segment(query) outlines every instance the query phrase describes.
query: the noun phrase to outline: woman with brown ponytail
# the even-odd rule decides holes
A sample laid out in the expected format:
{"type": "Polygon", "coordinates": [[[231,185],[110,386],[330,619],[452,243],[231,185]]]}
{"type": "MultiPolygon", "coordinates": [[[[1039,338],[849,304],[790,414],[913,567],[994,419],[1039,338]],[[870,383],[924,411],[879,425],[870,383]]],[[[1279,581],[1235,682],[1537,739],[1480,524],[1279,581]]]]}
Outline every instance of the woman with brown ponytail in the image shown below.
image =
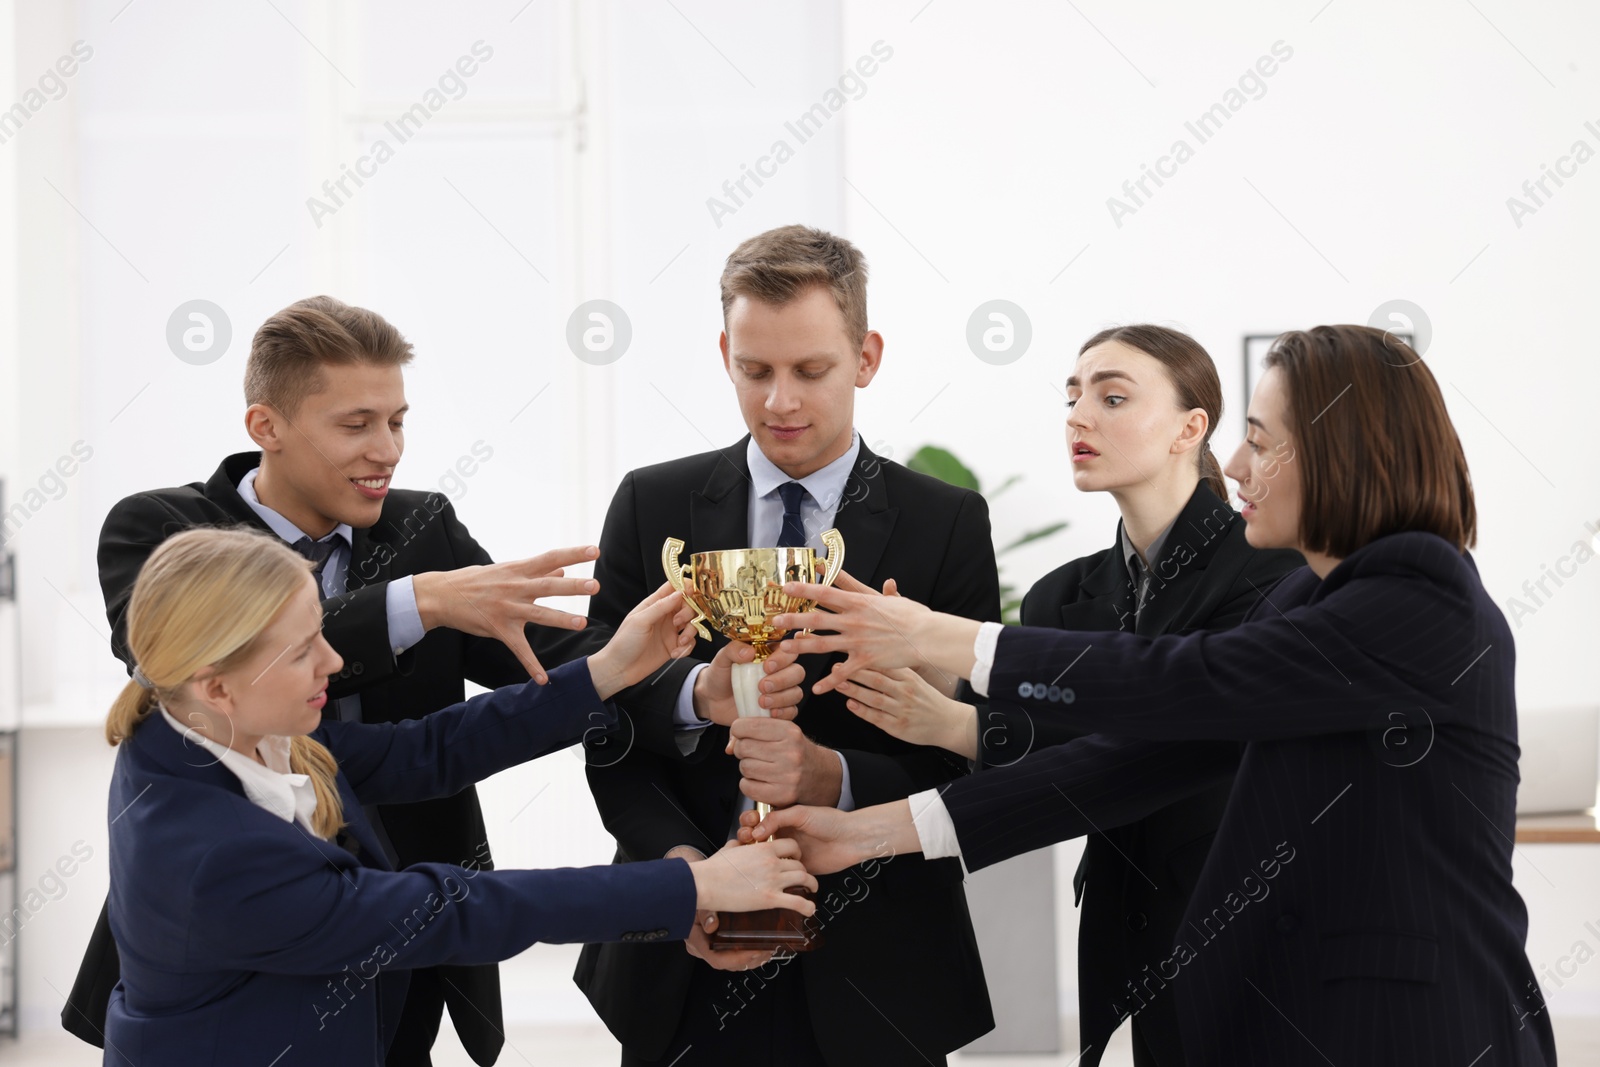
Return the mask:
{"type": "Polygon", "coordinates": [[[698,909],[739,911],[785,905],[809,915],[814,905],[785,889],[817,884],[800,866],[796,845],[725,850],[703,861],[666,860],[582,869],[494,871],[432,862],[392,870],[362,811],[362,804],[407,803],[453,793],[504,768],[576,743],[615,722],[606,700],[688,650],[694,638],[685,609],[665,585],[632,611],[603,649],[550,671],[547,684],[508,685],[419,719],[390,725],[321,720],[328,679],[343,664],[321,633],[321,606],[310,563],[276,538],[214,527],[183,532],[158,546],[141,571],[129,607],[127,634],[137,671],[107,716],[107,738],[119,750],[109,799],[111,875],[109,915],[123,967],[106,1015],[106,1064],[196,1063],[377,1064],[393,1036],[411,968],[505,960],[536,942],[684,939],[698,909]]]}
{"type": "MultiPolygon", "coordinates": [[[[1022,625],[1087,631],[1122,631],[1151,636],[1232,628],[1276,581],[1304,563],[1298,552],[1251,548],[1209,443],[1222,414],[1222,391],[1214,363],[1203,347],[1185,333],[1155,325],[1132,325],[1103,330],[1084,343],[1066,384],[1068,416],[1064,430],[1076,489],[1111,494],[1121,514],[1113,546],[1065,564],[1035,582],[1022,603],[1022,625]]],[[[1170,1067],[1184,1062],[1172,997],[1133,1000],[1126,983],[1139,981],[1147,964],[1169,954],[1231,791],[1231,775],[1221,775],[1140,820],[1089,835],[1074,884],[1081,910],[1078,959],[1080,1063],[1098,1065],[1112,1033],[1131,1015],[1135,1067],[1170,1067]]],[[[1012,765],[1032,751],[1071,741],[1082,733],[1053,716],[1031,716],[1022,708],[979,707],[946,698],[911,670],[865,672],[839,687],[855,713],[905,741],[940,746],[975,759],[980,768],[1012,765]]]]}

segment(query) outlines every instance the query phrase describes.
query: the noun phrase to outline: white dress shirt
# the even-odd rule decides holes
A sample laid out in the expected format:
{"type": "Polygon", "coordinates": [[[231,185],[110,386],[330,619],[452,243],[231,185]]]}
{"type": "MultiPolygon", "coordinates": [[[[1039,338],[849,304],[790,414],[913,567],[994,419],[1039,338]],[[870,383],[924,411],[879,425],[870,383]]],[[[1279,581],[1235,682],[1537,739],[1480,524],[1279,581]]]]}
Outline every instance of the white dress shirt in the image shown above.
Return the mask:
{"type": "MultiPolygon", "coordinates": [[[[801,518],[807,546],[822,554],[821,533],[832,526],[861,448],[860,435],[852,430],[852,443],[846,453],[817,471],[801,479],[793,479],[774,464],[761,450],[752,436],[746,448],[751,485],[747,517],[748,546],[776,545],[781,536],[784,507],[778,487],[796,480],[807,490],[801,504],[801,518]]],[[[693,685],[698,675],[708,664],[699,664],[689,672],[679,695],[674,718],[679,746],[686,756],[699,744],[699,731],[711,723],[698,717],[693,710],[693,685]]],[[[841,752],[837,753],[842,769],[839,809],[848,811],[854,808],[848,764],[841,752]]],[[[744,796],[741,810],[751,810],[754,802],[744,796]]]]}
{"type": "Polygon", "coordinates": [[[308,832],[315,835],[312,823],[317,804],[314,788],[308,775],[290,772],[290,741],[288,737],[272,735],[262,738],[256,749],[266,765],[202,735],[199,731],[183,724],[163,706],[158,705],[165,721],[185,738],[186,743],[195,744],[213,756],[239,779],[248,800],[253,804],[287,821],[297,822],[308,832]]]}

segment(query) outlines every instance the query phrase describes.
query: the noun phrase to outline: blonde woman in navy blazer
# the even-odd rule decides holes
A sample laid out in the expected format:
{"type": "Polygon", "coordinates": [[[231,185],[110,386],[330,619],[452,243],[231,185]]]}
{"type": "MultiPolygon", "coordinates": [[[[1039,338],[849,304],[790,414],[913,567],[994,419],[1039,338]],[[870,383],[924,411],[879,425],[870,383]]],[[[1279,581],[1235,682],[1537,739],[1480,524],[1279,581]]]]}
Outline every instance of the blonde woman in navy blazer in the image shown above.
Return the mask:
{"type": "Polygon", "coordinates": [[[110,997],[106,1033],[106,1064],[382,1065],[404,999],[408,968],[505,960],[538,941],[682,940],[698,909],[742,910],[784,905],[809,914],[812,904],[783,890],[815,885],[790,842],[781,850],[727,849],[700,863],[678,860],[562,870],[488,870],[470,857],[463,866],[428,862],[393,871],[362,812],[362,804],[405,803],[450,794],[504,768],[600,735],[615,721],[606,699],[686,652],[695,637],[669,589],[661,588],[630,614],[603,650],[550,671],[548,684],[508,685],[414,721],[377,724],[321,720],[328,681],[342,663],[321,634],[322,612],[310,563],[276,539],[241,530],[197,529],[177,535],[158,547],[141,571],[129,608],[128,641],[139,666],[108,716],[107,738],[119,748],[109,799],[111,884],[108,916],[122,959],[122,978],[110,997]]]}
{"type": "Polygon", "coordinates": [[[1227,470],[1239,483],[1249,543],[1260,548],[1296,548],[1307,558],[1232,630],[1156,637],[1000,626],[940,615],[906,599],[788,585],[836,613],[780,616],[777,626],[833,630],[789,645],[850,655],[815,687],[829,690],[861,668],[933,668],[968,679],[992,702],[1058,720],[1090,735],[905,800],[849,813],[798,807],[775,812],[749,837],[792,832],[819,875],[890,849],[961,858],[973,869],[1054,842],[1131,821],[1237,767],[1231,795],[1175,944],[1126,983],[1130,1005],[1173,998],[1188,1064],[1531,1065],[1556,1063],[1551,1024],[1524,949],[1528,915],[1511,879],[1518,753],[1512,634],[1469,555],[1477,519],[1466,459],[1431,371],[1405,343],[1367,326],[1333,326],[1286,334],[1276,341],[1250,407],[1248,436],[1227,470]]]}

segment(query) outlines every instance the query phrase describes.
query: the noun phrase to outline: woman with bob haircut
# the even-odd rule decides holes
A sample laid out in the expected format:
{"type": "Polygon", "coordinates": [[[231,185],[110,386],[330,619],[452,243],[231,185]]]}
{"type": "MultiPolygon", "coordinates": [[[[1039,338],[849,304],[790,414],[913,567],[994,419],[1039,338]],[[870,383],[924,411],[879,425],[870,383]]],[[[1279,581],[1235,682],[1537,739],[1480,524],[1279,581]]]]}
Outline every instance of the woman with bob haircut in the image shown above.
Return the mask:
{"type": "MultiPolygon", "coordinates": [[[[1050,571],[1029,589],[1021,605],[1021,624],[1084,631],[1122,631],[1151,636],[1226,629],[1238,624],[1265,592],[1305,561],[1294,551],[1251,547],[1209,442],[1223,414],[1222,388],[1213,360],[1201,344],[1181,331],[1148,323],[1105,328],[1084,342],[1066,382],[1066,445],[1075,488],[1084,493],[1108,493],[1121,514],[1110,546],[1050,571]]],[[[1079,1067],[1097,1067],[1113,1032],[1129,1018],[1125,980],[1173,945],[1232,790],[1232,775],[1221,775],[1138,820],[1088,835],[1073,884],[1080,911],[1078,943],[1079,1067]]],[[[912,670],[862,671],[837,687],[854,713],[908,743],[939,746],[976,761],[979,768],[1007,766],[1033,751],[1075,739],[1084,733],[1055,715],[1033,716],[948,698],[912,670]]],[[[1171,997],[1155,999],[1131,1016],[1134,1067],[1181,1065],[1184,1061],[1175,1006],[1171,997]]]]}
{"type": "Polygon", "coordinates": [[[1466,460],[1434,377],[1415,352],[1388,333],[1364,326],[1324,326],[1279,337],[1250,405],[1248,436],[1230,462],[1251,546],[1298,549],[1309,565],[1285,577],[1235,629],[1161,637],[1001,626],[936,614],[910,600],[795,583],[784,588],[832,611],[779,616],[776,626],[831,631],[785,642],[804,651],[850,654],[813,688],[832,690],[863,669],[914,668],[964,677],[994,705],[1055,719],[1089,735],[906,800],[851,812],[795,806],[746,823],[742,838],[794,837],[813,873],[828,873],[889,849],[962,858],[970,870],[1055,842],[1130,822],[1237,768],[1231,795],[1174,946],[1126,978],[1124,1009],[1135,1014],[1160,997],[1173,999],[1190,1064],[1554,1065],[1554,1038],[1524,948],[1528,920],[1511,869],[1518,767],[1513,639],[1471,560],[1477,518],[1466,460]]]}
{"type": "Polygon", "coordinates": [[[322,611],[311,563],[275,537],[239,529],[199,528],[161,543],[142,567],[132,592],[126,636],[138,666],[107,717],[106,737],[118,750],[110,793],[110,925],[121,955],[121,980],[111,994],[105,1036],[106,1064],[256,1063],[381,1064],[399,1021],[410,968],[503,961],[537,942],[684,939],[698,909],[752,910],[782,905],[809,915],[814,905],[785,889],[817,884],[801,867],[794,842],[756,852],[731,846],[703,861],[668,860],[579,869],[486,871],[476,859],[391,868],[361,805],[407,803],[454,793],[502,769],[573,744],[615,723],[607,699],[688,650],[695,636],[680,598],[664,585],[629,614],[603,649],[548,672],[548,683],[504,686],[413,721],[373,724],[321,719],[329,678],[343,663],[321,633],[322,611]]]}

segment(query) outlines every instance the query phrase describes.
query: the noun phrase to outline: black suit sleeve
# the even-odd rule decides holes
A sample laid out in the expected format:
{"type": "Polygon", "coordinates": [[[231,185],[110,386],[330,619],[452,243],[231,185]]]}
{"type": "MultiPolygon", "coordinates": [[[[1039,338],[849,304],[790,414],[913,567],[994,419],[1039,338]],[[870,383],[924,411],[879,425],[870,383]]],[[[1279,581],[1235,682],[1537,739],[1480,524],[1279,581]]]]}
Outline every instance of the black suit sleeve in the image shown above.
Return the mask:
{"type": "MultiPolygon", "coordinates": [[[[1048,722],[1046,734],[1041,738],[1038,725],[1024,708],[998,701],[989,701],[975,693],[968,682],[962,681],[961,698],[976,704],[978,736],[976,770],[1012,765],[1034,751],[1070,740],[1077,736],[1062,729],[1051,729],[1048,722]]],[[[1026,626],[1033,617],[1033,602],[1038,586],[1033,586],[1023,597],[1020,616],[1026,626]]]]}
{"type": "Polygon", "coordinates": [[[1122,633],[1087,634],[1021,627],[1009,628],[1000,635],[989,692],[1017,702],[1036,718],[1055,717],[1086,734],[1103,731],[1155,740],[1211,739],[1258,740],[1364,730],[1384,726],[1389,712],[1413,717],[1421,707],[1439,725],[1459,715],[1459,704],[1447,698],[1452,681],[1483,651],[1469,589],[1440,573],[1438,557],[1408,558],[1393,550],[1368,556],[1333,590],[1314,603],[1282,610],[1265,597],[1244,623],[1230,630],[1148,638],[1122,633]],[[1072,662],[1071,704],[1033,695],[1072,662]]]}
{"type": "MultiPolygon", "coordinates": [[[[1239,765],[1240,746],[1233,742],[1179,742],[1130,739],[1094,734],[1032,753],[1013,764],[951,784],[942,798],[956,828],[966,869],[975,870],[1048,845],[1131,823],[1210,786],[1229,781],[1239,765]]],[[[1007,701],[995,700],[1003,711],[1007,701]]]]}
{"type": "Polygon", "coordinates": [[[1484,650],[1467,566],[1443,541],[1423,535],[1395,535],[1392,543],[1352,564],[1337,587],[1313,603],[1281,609],[1265,596],[1240,626],[1222,632],[1148,638],[1122,633],[1085,633],[1017,627],[1001,633],[990,681],[990,702],[1025,707],[1037,718],[1055,716],[1090,735],[1034,754],[1015,765],[951,784],[943,793],[970,870],[1060,840],[1136,820],[1230,771],[1238,756],[1237,742],[1369,730],[1389,725],[1392,712],[1411,717],[1420,707],[1435,725],[1459,722],[1464,702],[1449,697],[1451,688],[1484,650]],[[1059,668],[1082,654],[1062,701],[1032,696],[1059,668]],[[1115,728],[1117,739],[1092,733],[1115,728]]]}
{"type": "MultiPolygon", "coordinates": [[[[930,604],[935,610],[981,621],[999,621],[1000,613],[998,574],[986,501],[975,492],[964,496],[932,588],[930,604]]],[[[935,787],[967,773],[968,761],[941,749],[927,745],[899,755],[848,749],[842,751],[849,768],[854,804],[859,808],[903,798],[924,789],[935,787]]]]}

